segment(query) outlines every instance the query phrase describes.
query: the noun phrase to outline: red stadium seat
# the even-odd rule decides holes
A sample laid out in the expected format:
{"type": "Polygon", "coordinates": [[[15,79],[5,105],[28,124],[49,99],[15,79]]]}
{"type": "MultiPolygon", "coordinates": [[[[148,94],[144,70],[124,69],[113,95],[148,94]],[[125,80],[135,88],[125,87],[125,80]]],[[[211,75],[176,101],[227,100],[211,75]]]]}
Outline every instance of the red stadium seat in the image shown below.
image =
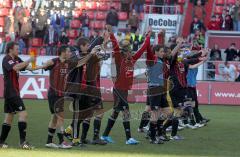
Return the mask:
{"type": "Polygon", "coordinates": [[[97,2],[86,2],[86,8],[90,10],[97,10],[97,2]]]}
{"type": "Polygon", "coordinates": [[[5,23],[4,17],[0,17],[0,26],[4,26],[4,21],[5,23]]]}
{"type": "Polygon", "coordinates": [[[97,29],[101,29],[105,28],[105,22],[101,21],[95,21],[94,24],[94,28],[97,29]]]}
{"type": "Polygon", "coordinates": [[[145,3],[148,4],[152,4],[153,2],[153,0],[145,0],[145,3]]]}
{"type": "Polygon", "coordinates": [[[94,28],[94,22],[90,22],[89,26],[90,28],[94,28]]]}
{"type": "Polygon", "coordinates": [[[101,2],[99,3],[98,4],[98,9],[101,11],[108,11],[110,8],[109,2],[101,2]]]}
{"type": "Polygon", "coordinates": [[[82,13],[82,11],[80,10],[74,10],[72,13],[73,17],[75,18],[79,18],[79,17],[82,13]]]}
{"type": "Polygon", "coordinates": [[[185,4],[185,0],[178,0],[178,4],[185,4]]]}
{"type": "Polygon", "coordinates": [[[113,7],[117,10],[121,10],[121,3],[119,2],[114,2],[110,5],[113,7]]]}
{"type": "Polygon", "coordinates": [[[223,10],[223,6],[215,6],[214,11],[215,14],[222,14],[223,10]]]}
{"type": "Polygon", "coordinates": [[[215,4],[218,5],[224,5],[225,4],[225,0],[216,0],[215,4]]]}
{"type": "Polygon", "coordinates": [[[106,12],[97,12],[96,19],[99,20],[105,20],[106,18],[106,14],[107,16],[106,12]]]}
{"type": "Polygon", "coordinates": [[[81,23],[80,22],[79,20],[72,20],[70,23],[70,27],[73,28],[77,29],[80,28],[81,23]]]}
{"type": "Polygon", "coordinates": [[[236,4],[236,0],[227,0],[226,3],[227,4],[236,4]]]}
{"type": "Polygon", "coordinates": [[[89,19],[94,19],[95,17],[95,15],[93,11],[88,11],[87,14],[89,17],[89,19]]]}
{"type": "Polygon", "coordinates": [[[127,12],[119,12],[118,14],[119,20],[124,21],[128,19],[128,15],[127,12]]]}
{"type": "Polygon", "coordinates": [[[0,8],[0,16],[8,16],[9,14],[9,9],[5,8],[0,8]]]}
{"type": "Polygon", "coordinates": [[[78,31],[75,29],[70,29],[72,30],[68,30],[67,33],[68,37],[74,39],[78,37],[78,31]]]}
{"type": "Polygon", "coordinates": [[[36,47],[41,47],[43,43],[43,40],[40,38],[32,38],[31,41],[31,46],[36,47]]]}

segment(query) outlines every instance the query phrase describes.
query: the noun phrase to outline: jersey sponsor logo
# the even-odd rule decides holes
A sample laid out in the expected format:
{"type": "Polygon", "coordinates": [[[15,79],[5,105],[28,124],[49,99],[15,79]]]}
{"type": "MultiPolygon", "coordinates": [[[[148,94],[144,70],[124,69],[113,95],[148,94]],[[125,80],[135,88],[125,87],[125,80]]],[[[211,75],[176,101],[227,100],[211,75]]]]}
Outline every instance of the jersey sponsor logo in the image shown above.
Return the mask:
{"type": "Polygon", "coordinates": [[[13,60],[9,60],[8,63],[9,64],[11,65],[15,63],[14,62],[13,60]]]}

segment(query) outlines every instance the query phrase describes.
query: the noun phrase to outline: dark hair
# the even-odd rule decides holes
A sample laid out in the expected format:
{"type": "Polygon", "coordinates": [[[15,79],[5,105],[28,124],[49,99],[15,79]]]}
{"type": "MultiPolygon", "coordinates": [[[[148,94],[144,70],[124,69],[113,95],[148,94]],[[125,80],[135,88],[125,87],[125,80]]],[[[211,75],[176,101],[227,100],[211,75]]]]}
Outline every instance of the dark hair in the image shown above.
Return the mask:
{"type": "Polygon", "coordinates": [[[58,50],[58,54],[59,56],[64,52],[66,52],[67,48],[70,48],[66,45],[62,45],[58,50]]]}
{"type": "Polygon", "coordinates": [[[14,42],[10,41],[12,42],[8,42],[5,49],[5,53],[8,54],[9,54],[11,48],[12,49],[13,49],[15,45],[20,45],[18,43],[14,42]]]}
{"type": "Polygon", "coordinates": [[[84,37],[81,37],[77,39],[76,44],[79,48],[81,45],[84,46],[85,46],[85,45],[90,43],[90,40],[89,39],[84,37]]]}
{"type": "Polygon", "coordinates": [[[231,43],[231,46],[236,46],[236,43],[231,43]]]}

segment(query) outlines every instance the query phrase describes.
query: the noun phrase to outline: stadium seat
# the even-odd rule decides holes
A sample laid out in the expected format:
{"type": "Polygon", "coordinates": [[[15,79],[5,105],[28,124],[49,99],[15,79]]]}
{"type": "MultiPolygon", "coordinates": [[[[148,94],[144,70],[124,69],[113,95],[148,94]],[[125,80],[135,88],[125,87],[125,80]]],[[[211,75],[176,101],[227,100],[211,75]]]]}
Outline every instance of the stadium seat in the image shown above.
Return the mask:
{"type": "Polygon", "coordinates": [[[127,12],[119,12],[118,14],[119,20],[124,21],[128,19],[128,15],[127,12]]]}
{"type": "Polygon", "coordinates": [[[82,11],[80,10],[75,10],[71,12],[73,13],[72,14],[74,18],[79,18],[79,17],[82,13],[82,11]]]}
{"type": "Polygon", "coordinates": [[[105,26],[105,22],[101,21],[95,21],[94,24],[94,28],[97,29],[103,29],[105,26]]]}
{"type": "Polygon", "coordinates": [[[222,14],[223,10],[223,6],[215,6],[214,11],[215,14],[222,14]]]}
{"type": "Polygon", "coordinates": [[[4,26],[4,21],[5,23],[4,17],[0,17],[0,26],[4,26]]]}
{"type": "Polygon", "coordinates": [[[236,4],[236,0],[227,0],[226,3],[227,4],[234,4],[232,5],[236,4]]]}
{"type": "Polygon", "coordinates": [[[119,2],[114,2],[110,5],[112,6],[117,10],[121,10],[121,3],[119,2]]]}
{"type": "Polygon", "coordinates": [[[70,29],[72,30],[68,30],[67,33],[68,37],[74,39],[78,37],[78,31],[75,29],[70,29]]]}
{"type": "Polygon", "coordinates": [[[153,2],[153,0],[145,0],[145,3],[148,4],[152,4],[153,2]]]}
{"type": "Polygon", "coordinates": [[[80,22],[79,20],[72,20],[70,23],[70,27],[76,29],[80,28],[81,23],[80,22]]]}
{"type": "Polygon", "coordinates": [[[110,7],[109,3],[104,2],[100,2],[99,4],[98,2],[98,9],[101,11],[107,11],[111,8],[110,7]]]}
{"type": "Polygon", "coordinates": [[[0,17],[3,16],[8,16],[9,14],[9,9],[5,8],[0,8],[0,17]]]}
{"type": "Polygon", "coordinates": [[[95,14],[94,11],[88,11],[87,14],[89,17],[89,19],[94,19],[95,18],[95,14]]]}
{"type": "Polygon", "coordinates": [[[40,38],[32,38],[31,41],[31,46],[36,47],[41,47],[43,43],[43,40],[40,38]]]}
{"type": "Polygon", "coordinates": [[[106,18],[106,12],[97,12],[96,19],[99,20],[105,20],[106,18]]]}
{"type": "Polygon", "coordinates": [[[86,2],[86,8],[90,10],[97,10],[97,2],[86,2]]]}

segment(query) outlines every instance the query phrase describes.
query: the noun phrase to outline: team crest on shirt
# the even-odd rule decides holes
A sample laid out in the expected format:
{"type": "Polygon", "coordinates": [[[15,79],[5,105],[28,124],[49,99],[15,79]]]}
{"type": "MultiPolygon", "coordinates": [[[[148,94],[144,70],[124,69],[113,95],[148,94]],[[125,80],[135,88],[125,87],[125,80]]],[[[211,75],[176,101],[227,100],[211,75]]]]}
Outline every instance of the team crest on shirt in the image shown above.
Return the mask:
{"type": "Polygon", "coordinates": [[[14,64],[14,61],[13,60],[9,60],[8,62],[10,65],[14,64]]]}

